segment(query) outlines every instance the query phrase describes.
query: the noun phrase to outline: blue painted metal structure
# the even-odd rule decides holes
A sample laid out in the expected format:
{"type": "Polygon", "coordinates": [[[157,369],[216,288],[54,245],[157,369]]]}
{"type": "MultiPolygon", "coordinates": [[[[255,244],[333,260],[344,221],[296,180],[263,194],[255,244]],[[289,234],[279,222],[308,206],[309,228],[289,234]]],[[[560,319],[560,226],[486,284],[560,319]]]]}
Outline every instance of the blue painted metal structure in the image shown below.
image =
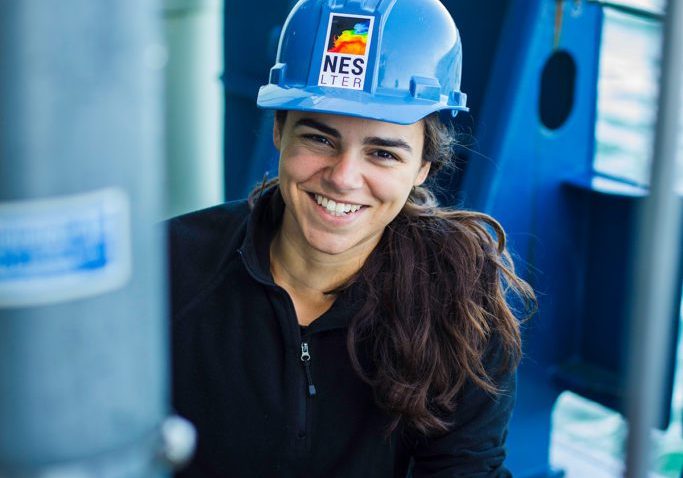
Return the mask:
{"type": "MultiPolygon", "coordinates": [[[[547,455],[551,407],[560,391],[569,389],[621,411],[623,407],[628,296],[631,225],[640,199],[622,182],[596,178],[593,172],[594,136],[600,37],[603,18],[602,8],[594,3],[538,0],[511,11],[500,44],[516,46],[499,50],[478,125],[479,151],[491,160],[470,161],[461,189],[466,207],[486,211],[501,221],[510,236],[510,248],[519,255],[521,270],[540,294],[540,313],[529,325],[525,335],[526,360],[520,371],[518,405],[510,433],[510,465],[518,476],[547,476],[547,455]],[[560,112],[568,103],[571,108],[563,122],[560,112]]],[[[670,366],[667,374],[664,410],[670,410],[678,316],[671,318],[670,366]]],[[[658,420],[661,427],[668,425],[668,412],[658,420]]]]}
{"type": "MultiPolygon", "coordinates": [[[[456,122],[474,132],[473,152],[464,151],[462,172],[441,181],[449,189],[441,201],[490,213],[504,225],[520,272],[539,292],[540,313],[525,326],[525,358],[519,372],[518,403],[510,429],[508,464],[517,478],[556,476],[548,464],[551,410],[562,390],[571,390],[619,410],[623,410],[626,314],[633,216],[645,192],[616,179],[596,177],[593,166],[597,87],[603,11],[599,4],[585,0],[489,0],[483,3],[466,0],[441,0],[454,17],[462,35],[464,49],[462,90],[467,92],[471,115],[459,115],[456,122]]],[[[268,69],[274,60],[278,28],[291,5],[229,0],[226,10],[226,189],[228,199],[243,197],[266,173],[276,173],[276,159],[271,144],[272,116],[256,111],[255,100],[258,87],[267,81],[268,69]],[[259,22],[250,22],[249,37],[261,43],[245,50],[243,23],[258,13],[259,22]]],[[[666,371],[665,410],[670,410],[678,319],[671,317],[670,365],[666,371]]],[[[658,420],[661,426],[668,424],[668,412],[658,420]]]]}
{"type": "MultiPolygon", "coordinates": [[[[518,476],[547,476],[551,408],[561,390],[550,381],[550,369],[572,354],[572,339],[576,333],[580,292],[576,285],[584,264],[575,245],[576,234],[585,219],[571,210],[573,206],[566,198],[562,183],[577,178],[589,181],[592,170],[598,63],[602,13],[599,8],[584,3],[535,0],[525,3],[525,8],[512,8],[507,18],[478,125],[479,151],[487,158],[469,161],[462,188],[465,207],[489,212],[500,221],[507,230],[511,250],[519,255],[518,266],[540,295],[540,313],[529,325],[525,335],[525,353],[529,358],[520,369],[518,401],[509,436],[509,464],[518,476]],[[540,120],[542,76],[547,60],[557,51],[566,51],[576,65],[573,108],[565,123],[553,130],[544,127],[540,120]]],[[[550,96],[556,98],[569,92],[557,89],[550,96]]],[[[551,78],[551,82],[561,85],[563,78],[551,78]]]]}

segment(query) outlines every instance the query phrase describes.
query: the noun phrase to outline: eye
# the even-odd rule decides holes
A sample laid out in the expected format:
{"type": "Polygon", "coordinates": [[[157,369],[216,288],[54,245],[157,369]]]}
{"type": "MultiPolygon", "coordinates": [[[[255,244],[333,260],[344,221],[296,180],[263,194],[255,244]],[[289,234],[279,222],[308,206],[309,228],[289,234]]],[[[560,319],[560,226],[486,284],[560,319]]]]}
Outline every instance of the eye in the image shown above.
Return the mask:
{"type": "Polygon", "coordinates": [[[373,152],[372,151],[372,155],[382,160],[389,161],[400,161],[400,159],[395,155],[385,150],[378,150],[373,152]]]}
{"type": "Polygon", "coordinates": [[[320,135],[314,134],[305,134],[301,136],[307,140],[311,142],[316,143],[323,145],[329,146],[333,146],[333,144],[325,137],[320,135]]]}

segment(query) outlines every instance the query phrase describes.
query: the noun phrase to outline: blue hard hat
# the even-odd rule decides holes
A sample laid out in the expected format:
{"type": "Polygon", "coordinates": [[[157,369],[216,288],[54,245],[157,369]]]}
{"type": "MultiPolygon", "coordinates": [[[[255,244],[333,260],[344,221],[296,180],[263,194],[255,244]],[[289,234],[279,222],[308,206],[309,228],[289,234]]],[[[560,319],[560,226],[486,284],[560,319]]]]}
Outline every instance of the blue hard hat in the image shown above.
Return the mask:
{"type": "Polygon", "coordinates": [[[270,72],[269,84],[260,88],[257,101],[259,108],[308,111],[346,115],[403,124],[411,124],[434,112],[443,110],[466,111],[466,95],[460,91],[462,56],[462,46],[456,25],[445,7],[437,0],[299,0],[290,13],[281,32],[276,62],[270,72]]]}

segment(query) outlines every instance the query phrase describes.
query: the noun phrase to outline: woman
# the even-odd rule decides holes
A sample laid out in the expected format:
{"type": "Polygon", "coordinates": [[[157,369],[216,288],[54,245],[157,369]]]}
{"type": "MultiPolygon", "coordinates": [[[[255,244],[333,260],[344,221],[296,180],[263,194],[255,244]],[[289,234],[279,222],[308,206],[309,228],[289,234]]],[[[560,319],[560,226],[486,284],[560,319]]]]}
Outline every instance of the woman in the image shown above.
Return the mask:
{"type": "Polygon", "coordinates": [[[174,403],[179,413],[190,419],[198,429],[198,453],[182,477],[377,477],[430,476],[487,477],[510,476],[503,465],[505,432],[514,400],[514,370],[521,354],[518,323],[505,299],[511,293],[533,302],[531,289],[513,274],[500,225],[484,214],[439,208],[424,183],[449,161],[453,137],[438,117],[441,110],[465,110],[460,84],[460,41],[452,19],[437,0],[355,1],[301,0],[287,18],[269,84],[260,90],[258,106],[276,109],[272,140],[280,153],[279,178],[256,189],[249,200],[230,203],[172,220],[170,233],[173,310],[174,403]]]}

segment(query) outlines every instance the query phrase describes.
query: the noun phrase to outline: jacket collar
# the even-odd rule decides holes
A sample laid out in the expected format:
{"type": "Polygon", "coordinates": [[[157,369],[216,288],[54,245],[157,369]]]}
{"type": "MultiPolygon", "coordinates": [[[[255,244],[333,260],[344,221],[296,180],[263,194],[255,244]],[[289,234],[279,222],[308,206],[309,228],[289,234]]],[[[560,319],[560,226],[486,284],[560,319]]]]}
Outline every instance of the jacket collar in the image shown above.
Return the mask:
{"type": "Polygon", "coordinates": [[[277,185],[262,192],[258,198],[248,219],[245,238],[239,250],[246,268],[255,280],[265,285],[275,286],[270,269],[270,243],[280,227],[284,210],[284,202],[277,185]]]}

